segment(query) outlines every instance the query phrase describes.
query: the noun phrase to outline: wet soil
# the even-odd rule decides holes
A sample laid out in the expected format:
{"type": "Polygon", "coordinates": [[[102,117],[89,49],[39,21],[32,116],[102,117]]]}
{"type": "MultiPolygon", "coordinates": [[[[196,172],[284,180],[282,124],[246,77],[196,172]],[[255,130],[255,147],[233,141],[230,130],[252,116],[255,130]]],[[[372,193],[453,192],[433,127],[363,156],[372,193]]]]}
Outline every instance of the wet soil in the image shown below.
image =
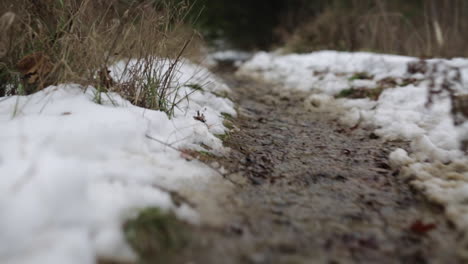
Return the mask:
{"type": "Polygon", "coordinates": [[[224,221],[219,225],[203,225],[193,231],[193,241],[187,249],[179,254],[176,263],[251,263],[256,264],[273,263],[461,263],[456,254],[456,233],[448,221],[444,218],[442,209],[428,202],[409,187],[389,165],[388,157],[390,152],[397,147],[406,147],[406,142],[385,142],[374,135],[371,130],[347,128],[339,125],[334,114],[326,111],[307,111],[303,106],[304,95],[292,94],[287,96],[276,94],[270,85],[256,81],[234,77],[233,73],[223,73],[224,78],[235,92],[233,99],[239,107],[239,117],[232,121],[238,129],[225,139],[225,144],[232,149],[229,155],[218,160],[228,171],[237,172],[230,179],[239,183],[233,193],[219,199],[224,221]]]}

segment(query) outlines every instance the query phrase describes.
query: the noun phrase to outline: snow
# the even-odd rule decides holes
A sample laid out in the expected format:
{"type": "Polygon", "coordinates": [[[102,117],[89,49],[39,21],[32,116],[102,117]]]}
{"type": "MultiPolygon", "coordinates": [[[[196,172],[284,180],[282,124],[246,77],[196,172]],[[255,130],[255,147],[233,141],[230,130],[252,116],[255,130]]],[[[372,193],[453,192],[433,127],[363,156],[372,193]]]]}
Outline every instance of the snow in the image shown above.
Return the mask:
{"type": "Polygon", "coordinates": [[[456,127],[451,114],[451,104],[448,94],[439,94],[431,106],[427,106],[429,91],[434,82],[434,88],[439,88],[446,80],[457,94],[468,94],[468,59],[458,58],[449,60],[439,59],[428,60],[418,67],[427,67],[426,71],[409,71],[409,62],[418,66],[419,59],[410,57],[359,52],[353,53],[330,51],[322,51],[308,54],[292,54],[288,55],[260,52],[241,66],[237,74],[270,82],[283,89],[308,91],[311,95],[303,101],[308,109],[328,109],[337,113],[341,122],[351,127],[359,126],[376,128],[374,133],[387,140],[401,140],[410,142],[410,150],[396,149],[390,156],[390,162],[394,167],[403,169],[402,175],[411,179],[412,183],[425,193],[429,198],[445,206],[448,216],[460,227],[468,230],[468,206],[465,201],[468,197],[468,157],[460,149],[461,140],[468,138],[468,121],[456,127]],[[385,87],[376,101],[366,98],[361,99],[335,98],[340,92],[351,88],[368,90],[385,87]],[[458,69],[461,75],[461,81],[456,81],[458,69]]]}
{"type": "Polygon", "coordinates": [[[248,52],[237,50],[223,50],[221,51],[213,52],[207,55],[207,62],[212,68],[220,63],[224,63],[228,62],[233,63],[233,65],[237,67],[252,57],[252,54],[248,52]]]}
{"type": "Polygon", "coordinates": [[[295,54],[282,56],[263,52],[258,53],[241,67],[239,73],[258,78],[278,83],[282,86],[306,91],[314,91],[332,95],[350,87],[350,82],[359,85],[362,81],[358,80],[348,81],[353,74],[360,72],[366,72],[375,76],[375,80],[380,80],[390,76],[402,76],[406,73],[406,68],[401,66],[415,59],[408,57],[388,55],[381,56],[369,53],[341,53],[333,51],[322,51],[309,54],[301,55],[295,54]]]}
{"type": "Polygon", "coordinates": [[[397,168],[400,167],[408,165],[414,163],[414,160],[409,157],[407,151],[403,149],[399,148],[395,149],[390,155],[390,161],[392,166],[397,168]]]}
{"type": "MultiPolygon", "coordinates": [[[[103,96],[103,104],[95,104],[96,89],[75,84],[65,84],[50,87],[29,96],[14,96],[0,99],[0,263],[95,263],[96,257],[129,261],[134,260],[135,256],[124,240],[121,228],[125,221],[136,216],[141,208],[156,207],[166,211],[172,210],[179,218],[196,224],[200,218],[199,213],[186,204],[177,206],[165,190],[173,190],[183,192],[206,192],[206,185],[218,175],[198,161],[186,161],[176,149],[190,149],[201,150],[208,146],[213,153],[221,154],[226,151],[221,142],[215,135],[226,132],[221,113],[236,114],[231,101],[215,96],[215,92],[228,92],[229,88],[205,69],[185,61],[177,70],[173,85],[190,82],[203,86],[204,91],[193,91],[186,87],[181,88],[175,96],[184,96],[190,93],[189,100],[183,100],[171,120],[165,113],[134,106],[116,94],[110,93],[109,97],[103,96]],[[206,116],[206,124],[193,119],[198,110],[206,116]]],[[[113,68],[115,76],[124,72],[117,72],[118,64],[113,68]]]]}

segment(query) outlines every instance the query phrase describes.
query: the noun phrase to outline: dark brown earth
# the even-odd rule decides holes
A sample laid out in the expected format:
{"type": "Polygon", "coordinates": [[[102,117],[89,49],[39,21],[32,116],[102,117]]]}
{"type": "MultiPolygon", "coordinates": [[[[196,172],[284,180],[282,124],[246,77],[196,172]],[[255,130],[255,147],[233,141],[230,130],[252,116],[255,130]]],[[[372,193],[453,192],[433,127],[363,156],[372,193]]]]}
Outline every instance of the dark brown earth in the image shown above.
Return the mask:
{"type": "Polygon", "coordinates": [[[388,164],[389,153],[396,147],[406,147],[406,142],[384,142],[373,134],[371,130],[345,128],[339,125],[334,115],[325,111],[310,112],[303,108],[303,95],[295,94],[286,97],[275,94],[271,86],[255,81],[236,78],[230,73],[223,73],[224,77],[236,93],[233,99],[239,107],[239,118],[232,120],[238,130],[225,139],[225,144],[232,149],[229,156],[217,160],[230,171],[240,171],[242,176],[231,178],[239,183],[234,192],[219,200],[226,220],[220,225],[203,225],[192,230],[192,239],[188,247],[166,263],[189,263],[212,264],[250,263],[254,264],[279,263],[461,263],[456,254],[456,233],[443,215],[441,208],[432,205],[410,188],[388,164]]]}

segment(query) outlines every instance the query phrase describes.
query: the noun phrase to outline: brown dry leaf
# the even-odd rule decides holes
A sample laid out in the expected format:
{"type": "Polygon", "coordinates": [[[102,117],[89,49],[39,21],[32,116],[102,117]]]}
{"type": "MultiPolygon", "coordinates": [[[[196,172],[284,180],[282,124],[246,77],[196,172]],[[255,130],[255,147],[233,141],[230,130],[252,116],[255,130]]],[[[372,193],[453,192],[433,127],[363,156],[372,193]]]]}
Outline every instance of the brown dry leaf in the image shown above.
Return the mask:
{"type": "Polygon", "coordinates": [[[114,86],[116,84],[110,75],[111,71],[106,68],[103,69],[99,70],[98,75],[99,75],[100,85],[105,88],[108,89],[114,86]]]}
{"type": "Polygon", "coordinates": [[[420,235],[424,235],[437,227],[436,224],[432,223],[428,224],[421,221],[422,220],[416,220],[410,227],[410,229],[411,231],[420,235]]]}
{"type": "Polygon", "coordinates": [[[195,159],[195,151],[187,149],[183,149],[179,150],[180,152],[180,157],[186,159],[184,160],[190,161],[194,159],[195,159]]]}
{"type": "Polygon", "coordinates": [[[194,119],[199,121],[203,123],[206,123],[206,118],[202,112],[201,114],[198,110],[197,113],[197,115],[193,117],[194,119]]]}
{"type": "Polygon", "coordinates": [[[31,85],[35,85],[39,86],[38,89],[41,89],[45,87],[39,87],[45,85],[45,82],[53,68],[53,65],[49,57],[45,55],[41,52],[37,52],[26,56],[20,60],[17,64],[17,70],[21,73],[27,84],[31,85]]]}

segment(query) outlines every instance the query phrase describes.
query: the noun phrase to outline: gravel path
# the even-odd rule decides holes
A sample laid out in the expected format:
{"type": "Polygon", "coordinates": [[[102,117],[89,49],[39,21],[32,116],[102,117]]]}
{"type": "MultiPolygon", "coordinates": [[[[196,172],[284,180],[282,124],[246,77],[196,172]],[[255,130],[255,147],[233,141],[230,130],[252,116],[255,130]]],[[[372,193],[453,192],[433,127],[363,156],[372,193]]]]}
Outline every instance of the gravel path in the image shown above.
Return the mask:
{"type": "Polygon", "coordinates": [[[226,138],[226,145],[232,148],[230,155],[217,161],[231,171],[239,171],[241,175],[231,179],[240,183],[233,193],[219,200],[225,219],[221,225],[205,225],[192,231],[196,240],[173,262],[188,263],[251,263],[256,264],[273,263],[461,263],[456,254],[456,233],[444,217],[441,209],[429,203],[413,191],[409,187],[388,164],[387,155],[396,147],[406,147],[406,142],[395,142],[385,143],[367,130],[346,128],[339,125],[331,113],[306,111],[303,107],[303,96],[296,94],[285,97],[274,93],[269,85],[249,80],[239,79],[226,72],[224,77],[235,92],[234,100],[239,106],[240,117],[232,122],[240,129],[226,138]]]}

